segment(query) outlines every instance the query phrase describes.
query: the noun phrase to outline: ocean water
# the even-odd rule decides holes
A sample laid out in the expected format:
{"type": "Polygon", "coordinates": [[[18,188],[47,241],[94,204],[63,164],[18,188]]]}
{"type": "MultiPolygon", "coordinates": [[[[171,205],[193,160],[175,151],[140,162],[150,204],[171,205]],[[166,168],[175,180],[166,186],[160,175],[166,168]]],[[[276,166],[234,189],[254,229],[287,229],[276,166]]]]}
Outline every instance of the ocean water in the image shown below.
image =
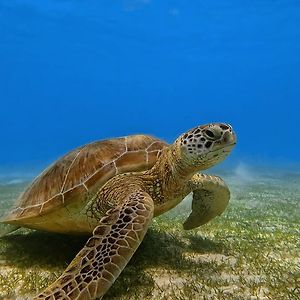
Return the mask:
{"type": "Polygon", "coordinates": [[[237,132],[239,141],[232,159],[252,159],[259,162],[292,164],[299,161],[299,140],[296,131],[299,123],[300,97],[299,71],[300,65],[300,2],[295,0],[281,1],[258,0],[241,2],[236,0],[222,1],[218,0],[189,2],[144,0],[88,1],[49,0],[41,2],[30,0],[2,0],[0,4],[0,125],[1,131],[0,166],[7,169],[34,166],[43,166],[73,148],[94,140],[137,133],[147,133],[172,141],[181,133],[199,124],[217,121],[231,123],[237,132]]]}
{"type": "MultiPolygon", "coordinates": [[[[237,145],[226,161],[206,173],[220,175],[229,185],[232,195],[228,210],[215,223],[192,234],[184,235],[179,227],[190,208],[190,199],[185,200],[179,207],[157,221],[136,258],[105,299],[142,299],[174,298],[172,291],[177,291],[178,299],[220,299],[217,292],[221,285],[230,287],[219,291],[225,299],[299,299],[300,195],[300,139],[298,135],[300,104],[300,2],[295,0],[195,1],[118,0],[114,1],[24,0],[0,0],[0,218],[9,210],[18,196],[45,167],[72,149],[95,140],[140,133],[152,134],[171,143],[182,133],[195,126],[212,122],[231,123],[237,135],[237,145]],[[229,261],[235,260],[235,268],[225,264],[226,275],[224,280],[224,270],[214,269],[217,263],[208,266],[209,278],[204,273],[197,279],[185,277],[185,266],[189,266],[190,257],[179,266],[168,260],[174,255],[179,263],[184,255],[204,256],[222,255],[229,261]],[[140,288],[140,298],[131,291],[121,290],[129,282],[140,288]],[[262,258],[258,261],[251,249],[256,243],[261,248],[262,258]],[[150,280],[151,292],[139,280],[150,275],[154,277],[150,280]],[[172,245],[165,256],[157,253],[166,243],[172,245]],[[167,275],[161,271],[165,261],[170,268],[167,275]],[[156,245],[155,259],[150,255],[151,245],[156,245]],[[247,277],[247,267],[252,276],[261,276],[260,280],[247,277]],[[183,282],[194,289],[194,294],[182,286],[183,282]],[[162,280],[175,282],[173,286],[162,284],[162,280]],[[206,287],[216,294],[203,293],[206,287]],[[234,281],[237,275],[246,281],[234,281]]],[[[0,299],[26,299],[57,278],[85,242],[81,239],[36,233],[28,230],[22,230],[0,241],[0,299]]],[[[206,267],[209,261],[196,262],[195,274],[206,267]]]]}

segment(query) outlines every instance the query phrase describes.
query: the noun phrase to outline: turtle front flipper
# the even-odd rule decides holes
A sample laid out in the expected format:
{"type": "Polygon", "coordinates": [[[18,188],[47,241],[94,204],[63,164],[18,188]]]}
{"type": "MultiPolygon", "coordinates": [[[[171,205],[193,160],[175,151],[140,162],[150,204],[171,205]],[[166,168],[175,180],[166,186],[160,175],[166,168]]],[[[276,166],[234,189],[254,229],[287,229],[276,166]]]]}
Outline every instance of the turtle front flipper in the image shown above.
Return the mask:
{"type": "Polygon", "coordinates": [[[193,192],[192,211],[187,219],[184,223],[183,226],[185,230],[190,230],[205,224],[217,216],[222,214],[222,213],[226,208],[228,204],[230,197],[230,192],[227,186],[223,180],[219,177],[202,174],[196,174],[192,177],[191,182],[193,192]]]}
{"type": "Polygon", "coordinates": [[[101,299],[122,271],[142,241],[153,216],[154,205],[151,197],[145,192],[140,189],[138,189],[128,195],[117,208],[110,209],[100,221],[100,223],[93,232],[93,236],[89,239],[84,247],[77,255],[59,278],[39,295],[35,299],[53,300],[56,299],[66,299],[70,300],[77,299],[87,300],[99,298],[101,299]]]}

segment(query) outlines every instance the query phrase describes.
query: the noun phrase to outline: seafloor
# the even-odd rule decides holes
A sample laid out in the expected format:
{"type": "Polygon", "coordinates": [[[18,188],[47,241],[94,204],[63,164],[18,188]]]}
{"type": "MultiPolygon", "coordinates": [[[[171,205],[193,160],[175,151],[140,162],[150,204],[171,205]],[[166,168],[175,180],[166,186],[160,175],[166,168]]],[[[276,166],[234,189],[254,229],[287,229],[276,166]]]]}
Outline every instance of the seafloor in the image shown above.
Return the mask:
{"type": "MultiPolygon", "coordinates": [[[[300,173],[290,171],[272,170],[249,171],[242,167],[234,173],[220,172],[231,188],[232,196],[229,207],[223,215],[197,230],[183,231],[181,224],[189,212],[190,198],[186,200],[171,212],[155,219],[144,241],[130,262],[104,299],[198,299],[272,299],[277,300],[300,299],[300,173]]],[[[23,229],[0,239],[0,299],[29,299],[35,294],[57,278],[84,243],[86,238],[66,236],[32,231],[23,229]]],[[[1,215],[5,212],[28,182],[2,178],[0,185],[0,203],[1,215]]]]}

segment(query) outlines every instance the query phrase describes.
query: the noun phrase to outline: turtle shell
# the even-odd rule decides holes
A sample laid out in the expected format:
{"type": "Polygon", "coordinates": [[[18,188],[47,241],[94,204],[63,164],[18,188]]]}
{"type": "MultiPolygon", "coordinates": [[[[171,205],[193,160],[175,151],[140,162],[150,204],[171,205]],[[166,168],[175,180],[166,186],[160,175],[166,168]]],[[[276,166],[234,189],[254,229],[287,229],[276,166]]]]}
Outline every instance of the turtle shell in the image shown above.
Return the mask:
{"type": "Polygon", "coordinates": [[[42,172],[20,196],[17,201],[15,206],[11,211],[2,221],[5,223],[15,223],[22,224],[25,219],[39,217],[56,210],[62,207],[67,206],[75,201],[86,201],[92,197],[104,183],[117,174],[134,171],[143,171],[149,169],[154,165],[162,150],[167,144],[159,139],[145,135],[133,135],[133,136],[97,141],[80,147],[66,154],[42,172]]]}

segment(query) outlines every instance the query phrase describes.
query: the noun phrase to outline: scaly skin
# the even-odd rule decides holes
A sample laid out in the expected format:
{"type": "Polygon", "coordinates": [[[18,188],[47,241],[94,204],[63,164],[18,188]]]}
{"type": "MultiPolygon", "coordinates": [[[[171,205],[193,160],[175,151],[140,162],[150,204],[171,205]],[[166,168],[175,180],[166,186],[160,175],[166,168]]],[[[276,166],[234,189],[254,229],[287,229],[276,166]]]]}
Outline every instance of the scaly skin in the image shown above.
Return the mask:
{"type": "Polygon", "coordinates": [[[87,242],[85,246],[76,256],[64,272],[57,280],[35,299],[69,299],[80,299],[85,300],[90,299],[101,298],[106,292],[116,279],[124,268],[141,242],[146,232],[153,215],[153,209],[154,205],[150,196],[137,187],[132,187],[128,192],[127,198],[123,199],[123,204],[114,209],[109,210],[101,220],[99,225],[94,229],[93,236],[87,242]]]}
{"type": "Polygon", "coordinates": [[[94,231],[93,235],[64,272],[56,281],[36,298],[46,300],[60,299],[73,300],[77,299],[90,300],[102,297],[122,271],[141,242],[153,217],[161,214],[177,205],[188,194],[193,190],[192,212],[184,224],[184,229],[191,229],[204,224],[216,216],[222,213],[227,206],[230,194],[226,184],[218,177],[196,173],[207,168],[226,158],[235,143],[235,136],[230,126],[223,124],[211,124],[194,128],[178,138],[173,145],[164,149],[156,164],[149,170],[142,172],[122,174],[116,176],[109,180],[97,193],[88,212],[99,224],[94,231]]]}
{"type": "Polygon", "coordinates": [[[221,215],[226,208],[228,204],[230,197],[230,192],[226,184],[220,177],[203,174],[195,174],[192,178],[190,182],[193,192],[192,211],[187,219],[184,223],[183,226],[185,230],[189,230],[198,227],[207,223],[212,219],[219,215],[221,215]]]}

